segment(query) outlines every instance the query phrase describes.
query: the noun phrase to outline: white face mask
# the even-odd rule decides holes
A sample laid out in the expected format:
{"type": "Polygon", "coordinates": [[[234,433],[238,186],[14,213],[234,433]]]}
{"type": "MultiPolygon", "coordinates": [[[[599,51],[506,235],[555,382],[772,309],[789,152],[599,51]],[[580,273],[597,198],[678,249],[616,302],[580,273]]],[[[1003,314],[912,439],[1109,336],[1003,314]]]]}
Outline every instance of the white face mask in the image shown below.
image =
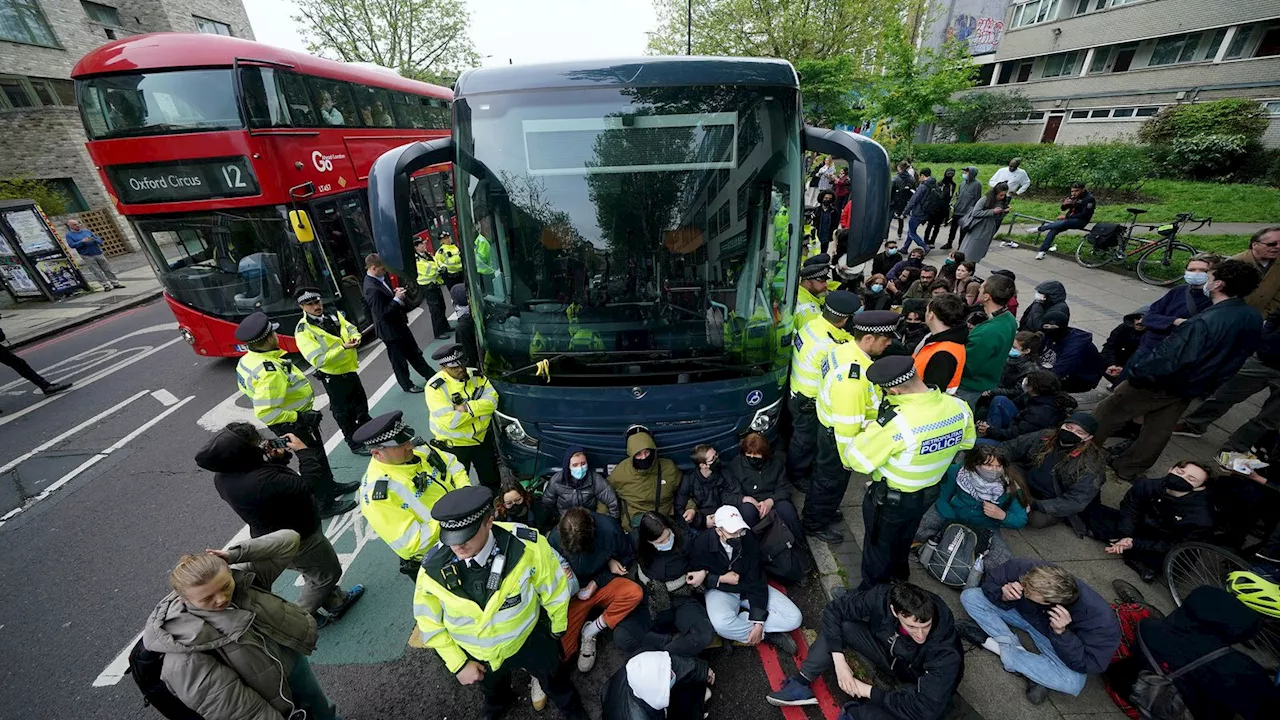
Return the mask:
{"type": "Polygon", "coordinates": [[[671,550],[674,546],[674,534],[670,534],[668,538],[665,542],[656,542],[652,543],[657,550],[661,552],[666,552],[671,550]]]}
{"type": "Polygon", "coordinates": [[[1044,301],[1047,299],[1045,295],[1041,293],[1037,292],[1034,295],[1034,301],[1044,301]]]}

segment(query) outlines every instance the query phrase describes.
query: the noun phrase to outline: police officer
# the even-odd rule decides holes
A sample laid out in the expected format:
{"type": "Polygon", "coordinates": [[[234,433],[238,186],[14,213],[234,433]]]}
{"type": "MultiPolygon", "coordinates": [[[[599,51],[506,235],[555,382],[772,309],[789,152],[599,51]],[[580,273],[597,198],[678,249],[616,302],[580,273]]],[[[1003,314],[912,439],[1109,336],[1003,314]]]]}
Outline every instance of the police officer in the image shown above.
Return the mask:
{"type": "Polygon", "coordinates": [[[827,294],[830,275],[830,256],[824,253],[815,256],[804,262],[799,272],[800,280],[793,320],[793,330],[798,331],[811,320],[820,316],[823,305],[823,296],[827,294]]]}
{"type": "Polygon", "coordinates": [[[466,487],[448,493],[437,502],[433,513],[440,526],[440,539],[423,560],[414,595],[414,613],[424,645],[433,648],[462,685],[479,684],[486,700],[482,718],[499,718],[515,699],[509,681],[512,668],[525,669],[548,693],[566,718],[588,717],[561,661],[558,637],[567,630],[570,582],[554,550],[537,531],[519,524],[494,522],[492,494],[484,487],[466,487]]]}
{"type": "Polygon", "coordinates": [[[855,315],[852,321],[852,342],[832,344],[821,366],[822,379],[817,404],[818,431],[816,460],[802,519],[805,533],[830,543],[842,543],[844,535],[832,526],[844,518],[839,508],[849,483],[850,471],[841,459],[839,447],[853,442],[869,416],[873,416],[880,401],[879,388],[866,377],[873,358],[880,356],[890,346],[900,315],[890,311],[870,311],[855,315]]]}
{"type": "Polygon", "coordinates": [[[426,237],[416,237],[414,243],[416,263],[416,281],[421,291],[431,319],[433,336],[437,338],[444,337],[450,330],[447,320],[443,292],[444,279],[441,265],[428,250],[426,237]]]}
{"type": "Polygon", "coordinates": [[[868,380],[880,386],[886,395],[875,419],[849,445],[839,448],[846,465],[858,472],[871,475],[872,481],[863,500],[864,534],[861,590],[866,590],[878,584],[908,578],[908,559],[911,543],[925,510],[937,499],[937,485],[958,452],[974,447],[976,436],[973,418],[967,402],[926,385],[916,372],[911,356],[888,356],[875,361],[867,371],[868,380]]]}
{"type": "MultiPolygon", "coordinates": [[[[237,368],[237,382],[240,389],[252,402],[255,417],[280,437],[292,432],[309,447],[324,447],[319,431],[322,414],[313,409],[314,392],[307,378],[284,354],[275,331],[279,327],[262,312],[257,312],[244,319],[238,326],[235,335],[236,339],[247,346],[248,351],[239,361],[237,368]]],[[[358,489],[359,483],[335,483],[327,456],[321,452],[320,459],[323,467],[313,488],[322,517],[331,517],[351,508],[351,503],[341,504],[337,499],[358,489]]]]}
{"type": "Polygon", "coordinates": [[[402,411],[393,411],[368,421],[357,430],[354,438],[370,450],[372,458],[361,482],[358,500],[361,512],[371,528],[402,558],[401,571],[416,578],[418,565],[426,553],[437,542],[438,526],[433,522],[432,507],[448,492],[471,484],[467,471],[452,454],[424,445],[412,428],[404,424],[402,411]]]}
{"type": "Polygon", "coordinates": [[[315,374],[327,391],[333,415],[352,453],[363,455],[369,454],[365,446],[353,439],[354,432],[370,419],[367,395],[358,374],[358,360],[357,349],[361,343],[361,335],[356,327],[338,310],[326,312],[319,289],[304,286],[295,296],[304,313],[295,327],[294,337],[300,353],[315,370],[315,374]]]}
{"type": "Polygon", "coordinates": [[[792,434],[786,459],[788,476],[792,483],[804,487],[814,460],[818,423],[816,415],[816,401],[820,388],[822,362],[832,344],[848,342],[852,337],[843,329],[852,315],[858,310],[860,302],[855,294],[844,291],[828,293],[822,313],[795,332],[790,378],[790,396],[788,404],[792,420],[792,434]]]}
{"type": "Polygon", "coordinates": [[[441,347],[432,356],[443,368],[428,381],[425,394],[433,445],[454,455],[469,471],[474,467],[481,484],[496,492],[501,482],[496,446],[488,430],[499,399],[497,392],[489,381],[477,370],[465,366],[465,350],[457,343],[441,347]]]}
{"type": "Polygon", "coordinates": [[[463,282],[462,267],[462,261],[459,249],[455,244],[451,234],[446,231],[440,234],[439,239],[440,244],[435,254],[435,259],[441,268],[445,286],[451,288],[463,282]]]}

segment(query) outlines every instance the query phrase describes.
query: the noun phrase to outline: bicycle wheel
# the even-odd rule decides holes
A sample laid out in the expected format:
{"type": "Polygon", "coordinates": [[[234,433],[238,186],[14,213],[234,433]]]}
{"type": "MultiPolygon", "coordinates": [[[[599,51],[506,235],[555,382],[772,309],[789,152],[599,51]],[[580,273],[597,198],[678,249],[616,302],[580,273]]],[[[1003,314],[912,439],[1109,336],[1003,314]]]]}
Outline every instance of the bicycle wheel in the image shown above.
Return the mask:
{"type": "Polygon", "coordinates": [[[1076,259],[1078,264],[1087,268],[1096,268],[1104,266],[1115,259],[1116,255],[1116,251],[1115,247],[1111,247],[1104,250],[1098,250],[1089,240],[1083,240],[1077,248],[1076,253],[1076,259]]]}
{"type": "Polygon", "coordinates": [[[1145,283],[1158,286],[1169,286],[1182,279],[1187,263],[1197,252],[1193,247],[1180,242],[1174,242],[1171,247],[1163,244],[1152,247],[1138,257],[1136,267],[1138,277],[1145,283]]]}
{"type": "Polygon", "coordinates": [[[1249,563],[1225,548],[1202,542],[1189,542],[1174,547],[1165,557],[1164,576],[1175,603],[1180,606],[1191,591],[1203,586],[1225,588],[1227,575],[1231,572],[1250,569],[1249,563]]]}

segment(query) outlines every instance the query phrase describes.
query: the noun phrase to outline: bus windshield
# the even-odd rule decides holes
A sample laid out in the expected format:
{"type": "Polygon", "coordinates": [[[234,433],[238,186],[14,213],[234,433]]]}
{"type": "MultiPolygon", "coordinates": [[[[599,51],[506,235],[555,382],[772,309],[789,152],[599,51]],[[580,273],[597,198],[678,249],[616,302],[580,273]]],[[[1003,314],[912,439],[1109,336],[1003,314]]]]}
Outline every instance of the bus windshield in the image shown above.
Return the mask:
{"type": "Polygon", "coordinates": [[[794,90],[738,86],[544,90],[459,97],[456,102],[458,217],[464,242],[472,247],[472,308],[482,339],[486,369],[518,382],[534,382],[530,364],[550,358],[553,380],[569,384],[628,382],[632,376],[656,383],[758,375],[784,366],[798,245],[788,208],[799,207],[799,121],[794,90]]]}
{"type": "Polygon", "coordinates": [[[77,95],[87,134],[91,140],[137,136],[239,129],[243,127],[235,96],[231,68],[166,71],[94,77],[77,81],[77,95]]]}

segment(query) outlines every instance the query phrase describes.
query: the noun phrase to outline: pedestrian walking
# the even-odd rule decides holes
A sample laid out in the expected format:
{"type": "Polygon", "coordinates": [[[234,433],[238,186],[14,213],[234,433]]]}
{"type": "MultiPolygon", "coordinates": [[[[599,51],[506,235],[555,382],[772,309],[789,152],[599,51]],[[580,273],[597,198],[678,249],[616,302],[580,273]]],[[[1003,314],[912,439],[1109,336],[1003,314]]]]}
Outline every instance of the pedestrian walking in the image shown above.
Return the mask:
{"type": "Polygon", "coordinates": [[[1006,184],[997,184],[973,205],[961,221],[962,236],[960,246],[960,250],[970,262],[979,263],[984,259],[1004,217],[1009,213],[1009,190],[1006,184]]]}
{"type": "Polygon", "coordinates": [[[955,194],[955,200],[950,220],[948,239],[941,249],[953,249],[958,234],[962,244],[967,231],[960,226],[967,214],[983,195],[982,185],[977,176],[978,171],[976,167],[969,166],[962,169],[962,180],[955,194]]]}
{"type": "Polygon", "coordinates": [[[358,455],[368,455],[367,448],[352,439],[354,432],[370,419],[367,395],[358,373],[359,361],[357,351],[362,339],[357,327],[339,310],[326,311],[320,291],[312,287],[299,288],[296,298],[303,312],[295,328],[294,338],[300,353],[311,364],[327,393],[331,410],[350,451],[358,455]]]}
{"type": "Polygon", "coordinates": [[[423,296],[423,301],[427,308],[431,319],[433,338],[440,338],[446,335],[450,330],[446,316],[443,288],[444,279],[441,266],[427,249],[427,241],[425,237],[416,237],[414,244],[417,276],[416,281],[423,296]]]}
{"type": "Polygon", "coordinates": [[[464,354],[461,344],[443,346],[432,355],[442,369],[429,379],[425,395],[433,446],[455,456],[468,472],[474,468],[481,483],[497,494],[501,479],[497,458],[497,449],[489,429],[499,401],[498,393],[486,377],[478,371],[464,365],[464,354]]]}
{"type": "Polygon", "coordinates": [[[106,257],[102,248],[102,239],[90,230],[83,228],[78,220],[70,219],[66,225],[68,231],[65,236],[66,244],[76,250],[84,267],[88,268],[105,291],[126,287],[118,279],[106,257]]]}
{"type": "Polygon", "coordinates": [[[50,382],[38,373],[22,358],[17,355],[8,347],[4,343],[6,337],[2,329],[0,329],[0,364],[7,365],[21,376],[34,384],[46,395],[51,395],[72,387],[72,382],[50,382]]]}
{"type": "Polygon", "coordinates": [[[430,378],[433,373],[409,327],[406,300],[406,291],[403,287],[392,289],[387,278],[387,268],[377,254],[370,254],[365,259],[367,272],[363,284],[363,294],[375,323],[377,334],[387,347],[387,355],[398,383],[406,393],[423,393],[423,387],[413,383],[409,371],[410,364],[423,378],[430,378]]]}
{"type": "Polygon", "coordinates": [[[913,243],[918,245],[927,253],[931,248],[922,236],[917,232],[922,224],[936,213],[941,212],[945,202],[937,181],[932,176],[930,168],[922,168],[919,173],[920,181],[903,211],[908,218],[907,233],[907,248],[913,243]]]}
{"type": "Polygon", "coordinates": [[[954,168],[949,168],[944,171],[943,179],[938,183],[938,188],[943,197],[943,201],[927,219],[924,235],[925,242],[930,247],[935,247],[941,227],[946,224],[947,220],[951,213],[952,203],[957,191],[957,185],[954,179],[956,172],[954,168]]]}

